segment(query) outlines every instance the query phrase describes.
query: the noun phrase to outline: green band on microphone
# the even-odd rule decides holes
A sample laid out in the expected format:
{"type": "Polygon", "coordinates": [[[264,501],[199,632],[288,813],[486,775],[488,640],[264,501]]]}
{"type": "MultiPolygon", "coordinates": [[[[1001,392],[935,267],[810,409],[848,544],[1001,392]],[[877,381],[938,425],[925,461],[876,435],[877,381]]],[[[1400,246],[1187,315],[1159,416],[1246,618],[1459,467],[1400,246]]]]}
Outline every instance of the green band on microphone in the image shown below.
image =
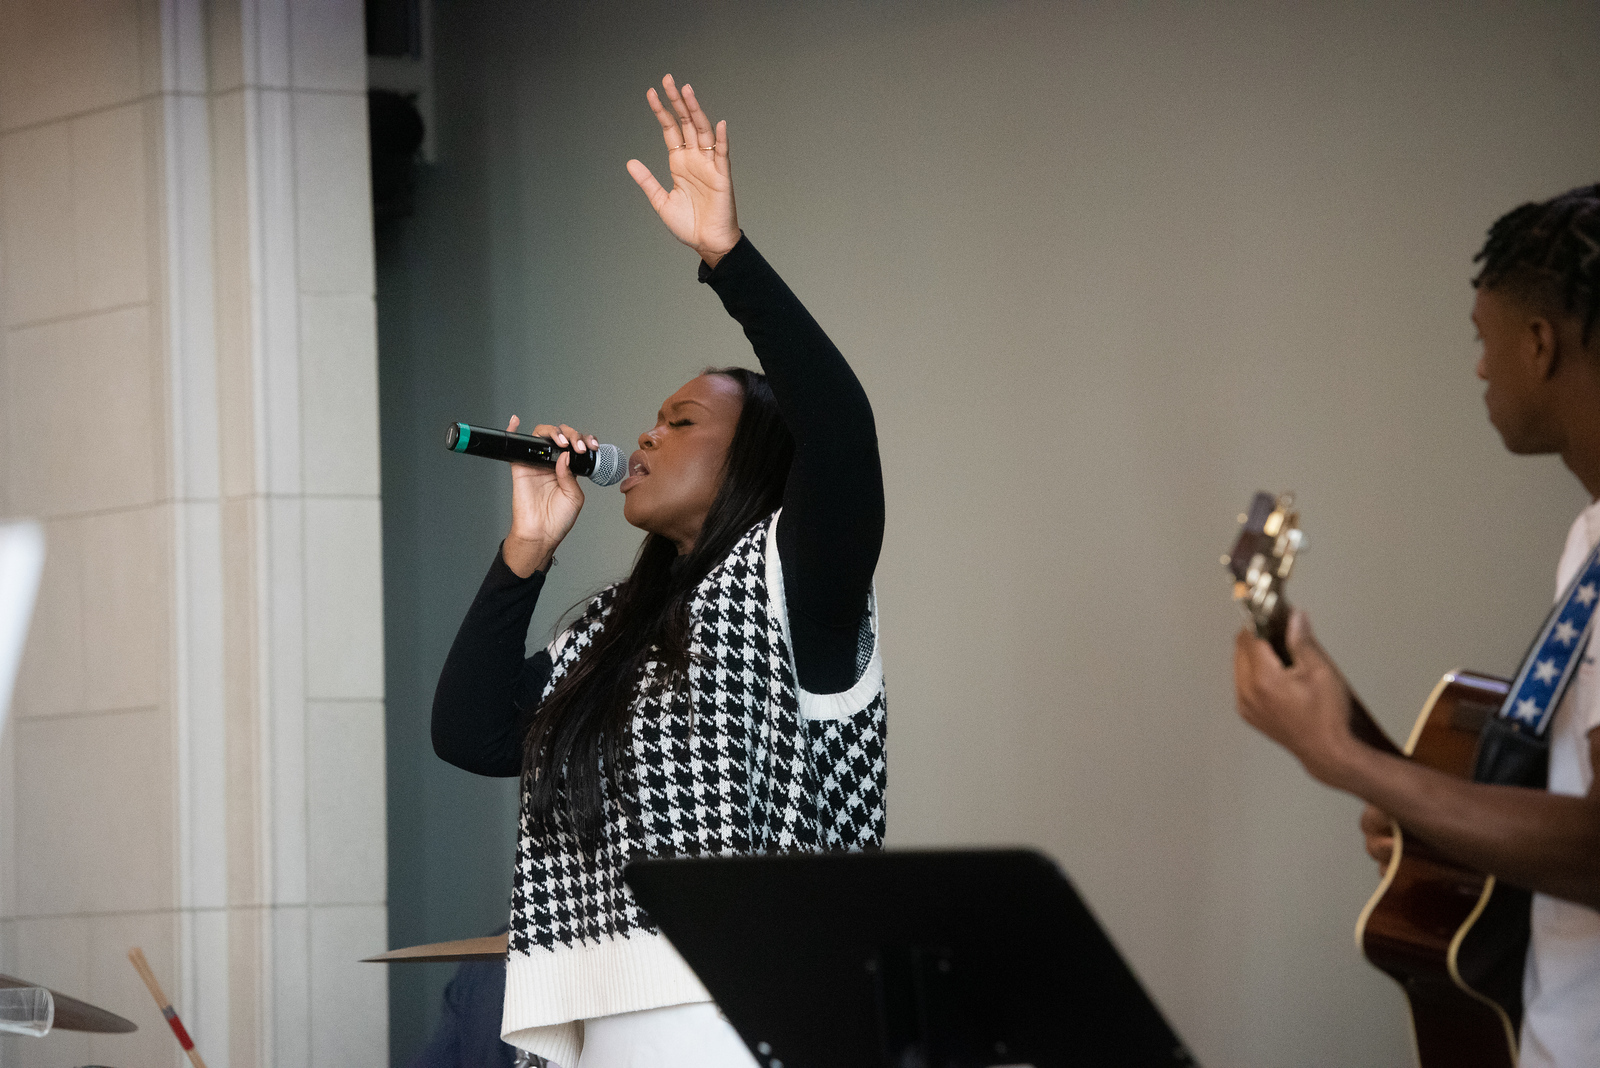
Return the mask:
{"type": "Polygon", "coordinates": [[[458,422],[456,425],[458,428],[458,433],[457,440],[454,447],[454,451],[461,452],[465,452],[467,448],[470,437],[471,427],[467,424],[458,422]]]}

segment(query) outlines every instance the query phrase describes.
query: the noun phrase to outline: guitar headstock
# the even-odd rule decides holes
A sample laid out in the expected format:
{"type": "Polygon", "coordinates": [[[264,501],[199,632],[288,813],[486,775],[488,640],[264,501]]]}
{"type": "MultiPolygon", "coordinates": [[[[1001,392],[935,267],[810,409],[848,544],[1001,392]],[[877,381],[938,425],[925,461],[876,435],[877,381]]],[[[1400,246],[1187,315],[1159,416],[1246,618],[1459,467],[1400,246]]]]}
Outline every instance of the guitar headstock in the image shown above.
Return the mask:
{"type": "Polygon", "coordinates": [[[1252,500],[1249,510],[1239,516],[1240,532],[1231,552],[1221,560],[1234,578],[1233,597],[1245,612],[1259,637],[1269,640],[1284,654],[1283,639],[1288,613],[1283,587],[1305,542],[1292,492],[1278,496],[1258,492],[1252,500]]]}

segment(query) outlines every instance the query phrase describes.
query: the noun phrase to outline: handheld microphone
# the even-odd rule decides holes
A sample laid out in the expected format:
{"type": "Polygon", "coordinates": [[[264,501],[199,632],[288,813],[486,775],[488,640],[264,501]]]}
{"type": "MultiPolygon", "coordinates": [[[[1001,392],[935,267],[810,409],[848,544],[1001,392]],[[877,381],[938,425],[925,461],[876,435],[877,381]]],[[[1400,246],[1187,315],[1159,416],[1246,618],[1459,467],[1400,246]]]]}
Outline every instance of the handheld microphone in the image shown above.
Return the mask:
{"type": "Polygon", "coordinates": [[[512,433],[458,422],[447,427],[445,443],[447,449],[455,452],[512,462],[526,463],[553,468],[559,455],[563,451],[570,453],[570,470],[575,474],[588,476],[598,486],[610,486],[619,483],[627,475],[628,460],[615,445],[603,444],[594,450],[581,453],[562,448],[549,438],[512,433]]]}

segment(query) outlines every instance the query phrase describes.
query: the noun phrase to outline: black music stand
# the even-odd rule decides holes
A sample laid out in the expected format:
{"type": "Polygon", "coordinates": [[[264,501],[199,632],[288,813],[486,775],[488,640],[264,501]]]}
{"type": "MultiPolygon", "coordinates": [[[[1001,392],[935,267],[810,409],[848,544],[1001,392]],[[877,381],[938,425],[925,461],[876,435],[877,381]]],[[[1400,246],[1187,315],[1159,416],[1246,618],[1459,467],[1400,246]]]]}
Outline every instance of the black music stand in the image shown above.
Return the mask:
{"type": "Polygon", "coordinates": [[[1061,871],[1039,852],[991,851],[862,853],[633,862],[624,875],[638,901],[696,973],[764,1068],[969,1068],[1021,1064],[1044,1068],[1176,1068],[1197,1065],[1061,871]]]}

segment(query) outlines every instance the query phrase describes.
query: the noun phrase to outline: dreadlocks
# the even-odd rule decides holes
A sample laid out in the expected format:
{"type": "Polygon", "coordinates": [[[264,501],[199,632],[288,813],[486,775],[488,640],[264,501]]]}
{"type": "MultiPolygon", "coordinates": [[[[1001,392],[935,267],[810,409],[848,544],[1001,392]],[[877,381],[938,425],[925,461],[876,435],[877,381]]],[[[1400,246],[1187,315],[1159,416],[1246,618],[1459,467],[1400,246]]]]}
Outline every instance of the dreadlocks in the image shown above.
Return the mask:
{"type": "Polygon", "coordinates": [[[1472,283],[1476,287],[1505,290],[1537,306],[1577,317],[1580,325],[1580,343],[1587,349],[1600,317],[1600,184],[1579,187],[1542,203],[1526,203],[1498,219],[1489,230],[1487,240],[1473,260],[1484,265],[1472,283]]]}

